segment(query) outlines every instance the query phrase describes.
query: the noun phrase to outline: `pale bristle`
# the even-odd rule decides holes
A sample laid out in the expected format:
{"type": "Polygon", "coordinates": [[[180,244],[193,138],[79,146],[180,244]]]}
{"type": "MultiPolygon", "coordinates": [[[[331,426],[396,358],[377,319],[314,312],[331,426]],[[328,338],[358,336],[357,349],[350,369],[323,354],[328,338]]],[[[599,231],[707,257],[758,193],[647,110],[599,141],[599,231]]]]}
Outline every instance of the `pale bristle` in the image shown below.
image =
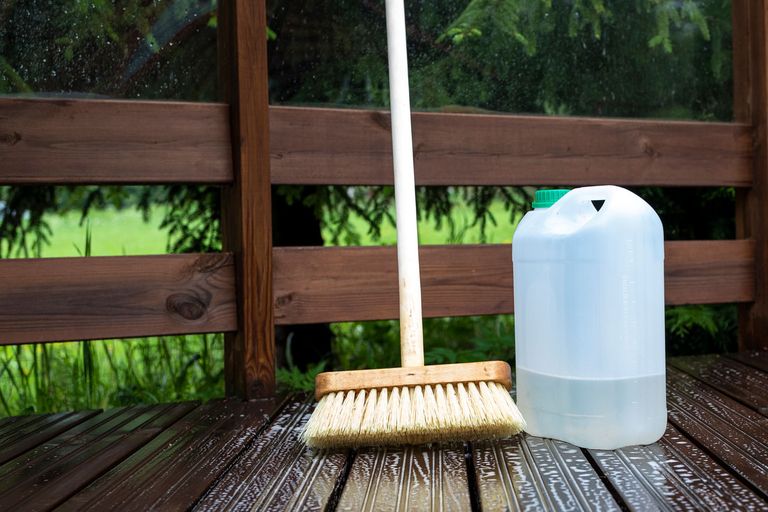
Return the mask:
{"type": "Polygon", "coordinates": [[[510,395],[503,385],[495,382],[478,382],[428,386],[400,387],[331,393],[322,397],[302,433],[306,445],[315,448],[382,446],[504,438],[519,433],[525,426],[525,422],[510,395]]]}

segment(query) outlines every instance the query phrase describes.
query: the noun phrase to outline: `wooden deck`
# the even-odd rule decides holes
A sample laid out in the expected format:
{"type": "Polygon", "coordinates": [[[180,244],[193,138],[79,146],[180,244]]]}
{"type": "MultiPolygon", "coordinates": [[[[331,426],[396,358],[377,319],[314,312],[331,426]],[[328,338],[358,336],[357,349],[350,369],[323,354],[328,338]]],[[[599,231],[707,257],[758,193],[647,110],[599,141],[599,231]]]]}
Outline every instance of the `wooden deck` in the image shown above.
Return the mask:
{"type": "Polygon", "coordinates": [[[184,403],[0,419],[0,510],[106,510],[186,509],[315,510],[768,510],[768,352],[672,359],[668,369],[669,424],[664,438],[657,444],[613,451],[583,450],[565,443],[525,435],[499,442],[439,447],[419,447],[311,453],[298,440],[299,431],[312,409],[314,402],[293,396],[281,402],[222,400],[204,404],[184,403]]]}

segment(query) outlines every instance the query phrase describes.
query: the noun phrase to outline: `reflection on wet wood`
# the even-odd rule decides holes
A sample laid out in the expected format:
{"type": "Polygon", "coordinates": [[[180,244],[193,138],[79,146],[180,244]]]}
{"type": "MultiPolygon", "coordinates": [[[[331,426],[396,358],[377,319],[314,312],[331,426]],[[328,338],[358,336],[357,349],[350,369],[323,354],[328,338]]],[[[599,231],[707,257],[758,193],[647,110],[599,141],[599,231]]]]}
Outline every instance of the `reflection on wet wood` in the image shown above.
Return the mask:
{"type": "Polygon", "coordinates": [[[115,409],[98,414],[55,437],[41,444],[8,462],[0,466],[0,493],[5,491],[15,482],[24,481],[19,475],[24,472],[46,467],[74,452],[86,442],[90,442],[107,432],[112,430],[136,412],[133,407],[123,409],[115,409]]]}
{"type": "Polygon", "coordinates": [[[757,371],[750,367],[722,356],[694,356],[690,357],[673,358],[670,362],[673,366],[695,377],[710,386],[755,409],[764,415],[768,415],[768,374],[757,371]]]}
{"type": "Polygon", "coordinates": [[[147,510],[393,510],[768,510],[768,416],[758,413],[766,396],[762,384],[768,374],[758,369],[762,354],[743,354],[739,356],[673,359],[668,370],[668,405],[670,422],[663,440],[650,446],[634,446],[615,451],[583,450],[566,443],[524,435],[503,441],[459,445],[387,449],[367,448],[354,451],[309,451],[300,442],[300,433],[314,407],[314,401],[295,396],[285,401],[216,400],[202,405],[187,403],[0,419],[0,473],[0,510],[147,510]]]}
{"type": "Polygon", "coordinates": [[[356,456],[338,505],[338,510],[349,511],[407,511],[411,510],[436,511],[465,511],[471,508],[463,445],[439,447],[372,448],[360,450],[356,456]]]}
{"type": "Polygon", "coordinates": [[[70,499],[62,506],[62,510],[96,510],[107,507],[121,508],[128,502],[137,503],[136,499],[142,490],[151,480],[156,471],[163,468],[163,463],[172,459],[174,455],[185,450],[191,450],[191,444],[197,437],[219,421],[227,414],[227,402],[217,401],[200,406],[164,430],[155,438],[148,442],[140,449],[114,467],[70,499]]]}
{"type": "Polygon", "coordinates": [[[196,505],[196,510],[323,510],[343,470],[347,457],[345,452],[326,452],[314,453],[308,450],[299,439],[300,432],[310,415],[314,405],[306,402],[291,402],[280,412],[266,430],[253,440],[216,483],[196,505]]]}
{"type": "Polygon", "coordinates": [[[137,495],[143,504],[135,509],[162,509],[177,510],[189,508],[209,487],[242,450],[247,443],[256,436],[269,419],[268,410],[261,403],[235,401],[229,409],[229,414],[222,417],[213,427],[195,438],[186,450],[177,452],[158,465],[153,459],[146,466],[163,466],[151,473],[150,479],[137,495]]]}
{"type": "Polygon", "coordinates": [[[41,417],[32,417],[32,421],[15,424],[7,430],[0,441],[0,465],[27,451],[97,414],[99,411],[81,411],[83,412],[54,414],[41,417]]]}
{"type": "Polygon", "coordinates": [[[160,406],[123,409],[118,416],[111,417],[94,429],[86,431],[69,442],[59,443],[59,449],[35,464],[20,468],[11,475],[3,479],[3,485],[8,487],[0,494],[0,502],[5,507],[17,507],[23,510],[42,510],[55,507],[119,462],[178,419],[180,415],[189,410],[189,404],[177,404],[160,406]]]}
{"type": "Polygon", "coordinates": [[[689,376],[670,367],[668,374],[668,397],[669,419],[678,428],[694,439],[740,476],[762,491],[763,496],[768,497],[768,418],[735,401],[689,376]]]}
{"type": "Polygon", "coordinates": [[[768,373],[768,351],[749,351],[745,352],[741,352],[726,355],[730,358],[762,371],[768,373]]]}
{"type": "Polygon", "coordinates": [[[668,426],[665,435],[659,443],[646,446],[634,446],[614,451],[590,450],[592,457],[631,510],[651,510],[656,509],[694,511],[705,510],[765,510],[766,502],[726,470],[672,426],[668,426]]]}
{"type": "Polygon", "coordinates": [[[484,510],[596,510],[619,511],[619,507],[580,449],[564,442],[524,435],[497,442],[477,443],[473,451],[481,504],[484,510]]]}

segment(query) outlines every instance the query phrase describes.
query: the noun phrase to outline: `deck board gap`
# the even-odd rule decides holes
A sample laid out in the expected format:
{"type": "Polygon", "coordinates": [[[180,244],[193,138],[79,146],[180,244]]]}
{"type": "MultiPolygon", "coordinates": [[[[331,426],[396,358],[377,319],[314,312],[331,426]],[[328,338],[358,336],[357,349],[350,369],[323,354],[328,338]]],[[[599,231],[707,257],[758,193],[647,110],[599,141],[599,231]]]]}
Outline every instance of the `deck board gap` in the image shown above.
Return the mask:
{"type": "Polygon", "coordinates": [[[252,437],[250,441],[244,444],[238,452],[222,470],[218,476],[214,478],[204,491],[190,504],[189,510],[192,510],[199,506],[206,496],[222,482],[227,476],[232,468],[236,467],[244,456],[251,450],[258,439],[272,424],[279,415],[282,414],[291,401],[289,396],[285,395],[277,400],[274,408],[268,418],[252,437]]]}
{"type": "Polygon", "coordinates": [[[348,452],[344,466],[344,467],[332,490],[325,507],[325,512],[335,512],[337,508],[345,487],[357,456],[357,450],[352,449],[348,452]]]}
{"type": "Polygon", "coordinates": [[[470,504],[472,512],[481,512],[482,510],[477,478],[478,476],[476,469],[473,452],[473,446],[471,442],[464,443],[464,454],[466,467],[468,490],[470,500],[470,504]]]}
{"type": "Polygon", "coordinates": [[[622,512],[629,512],[632,510],[625,501],[607,474],[603,470],[591,454],[589,449],[579,448],[587,461],[598,476],[601,482],[606,488],[622,512]]]}

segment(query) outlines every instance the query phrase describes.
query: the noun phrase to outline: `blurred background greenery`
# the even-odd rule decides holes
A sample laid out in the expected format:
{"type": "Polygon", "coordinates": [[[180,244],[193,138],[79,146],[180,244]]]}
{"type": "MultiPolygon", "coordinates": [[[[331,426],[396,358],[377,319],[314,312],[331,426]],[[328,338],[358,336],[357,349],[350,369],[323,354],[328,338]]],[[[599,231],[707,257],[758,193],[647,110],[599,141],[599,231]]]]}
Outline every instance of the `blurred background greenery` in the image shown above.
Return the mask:
{"type": "MultiPolygon", "coordinates": [[[[486,112],[728,121],[732,120],[731,6],[728,0],[463,0],[436,2],[406,0],[413,109],[452,112],[486,112]]],[[[4,0],[0,5],[0,94],[45,97],[212,101],[217,100],[216,4],[215,0],[4,0]]],[[[169,185],[140,187],[0,187],[0,257],[37,257],[207,251],[219,249],[220,191],[215,187],[169,185]]],[[[210,397],[223,395],[223,336],[211,335],[11,346],[0,346],[0,415],[210,397]]],[[[272,104],[386,109],[388,100],[383,0],[364,0],[328,2],[269,0],[270,99],[272,104]]],[[[391,187],[277,187],[273,191],[275,245],[393,244],[393,192],[391,187]]],[[[398,362],[398,326],[393,322],[278,327],[280,382],[287,389],[307,389],[321,368],[384,367],[398,362]]],[[[421,187],[418,191],[421,243],[510,242],[517,221],[528,208],[533,187],[421,187]]],[[[667,239],[733,239],[734,190],[725,188],[636,189],[661,214],[667,239]]],[[[428,362],[449,362],[497,358],[514,360],[514,318],[500,316],[432,319],[425,322],[428,362]]],[[[667,346],[670,355],[734,350],[736,335],[736,307],[727,305],[674,307],[667,310],[667,346]]]]}

